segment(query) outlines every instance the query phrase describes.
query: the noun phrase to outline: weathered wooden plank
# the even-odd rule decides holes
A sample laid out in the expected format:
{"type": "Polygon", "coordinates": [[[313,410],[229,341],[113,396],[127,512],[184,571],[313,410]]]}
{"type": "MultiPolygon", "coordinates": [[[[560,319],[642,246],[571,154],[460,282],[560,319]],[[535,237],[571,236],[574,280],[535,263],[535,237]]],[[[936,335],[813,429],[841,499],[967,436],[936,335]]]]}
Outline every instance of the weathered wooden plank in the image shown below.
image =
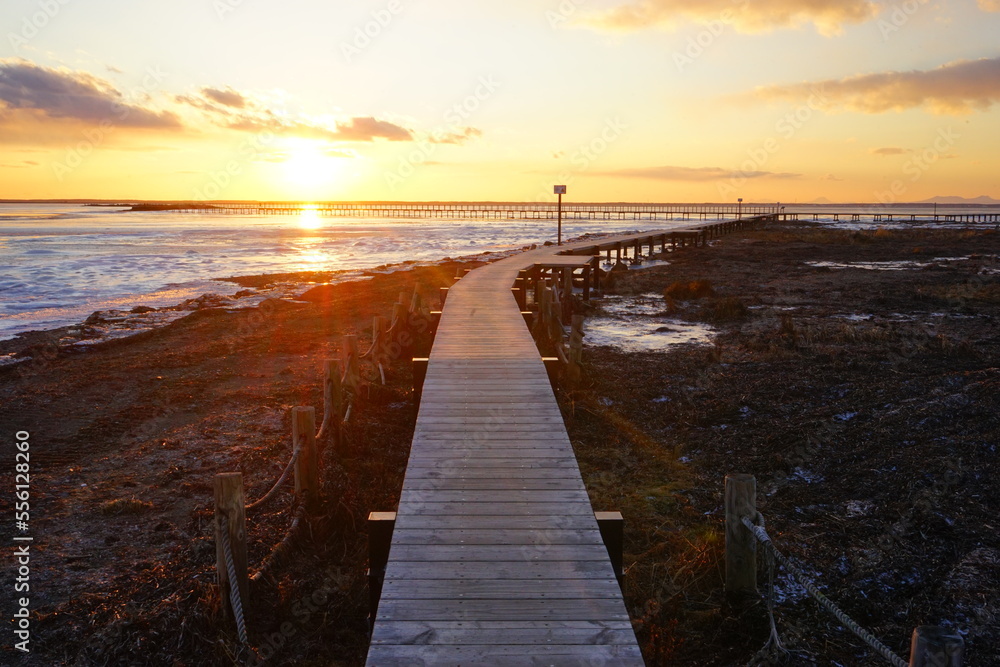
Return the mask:
{"type": "Polygon", "coordinates": [[[404,528],[396,527],[393,536],[393,543],[398,544],[418,545],[422,544],[433,545],[445,544],[460,545],[513,545],[558,544],[562,545],[595,544],[603,544],[599,530],[555,529],[544,531],[525,529],[461,529],[455,530],[439,529],[433,530],[404,528]]]}
{"type": "Polygon", "coordinates": [[[462,490],[450,490],[439,488],[437,480],[432,480],[427,488],[402,489],[400,504],[431,500],[442,503],[466,503],[470,504],[489,503],[503,504],[516,503],[555,503],[564,504],[589,502],[589,498],[585,489],[561,490],[521,490],[517,489],[501,490],[468,489],[462,490]]]}
{"type": "Polygon", "coordinates": [[[392,560],[400,562],[415,562],[438,561],[451,563],[462,562],[490,562],[507,560],[538,561],[608,561],[607,551],[603,544],[564,545],[560,544],[504,545],[423,545],[397,544],[393,542],[390,553],[392,560]]]}
{"type": "Polygon", "coordinates": [[[508,621],[448,622],[396,621],[375,626],[371,641],[373,645],[388,644],[502,645],[565,644],[593,645],[600,644],[625,644],[633,638],[631,624],[623,621],[508,621]]]}
{"type": "Polygon", "coordinates": [[[473,525],[476,529],[488,530],[521,529],[542,531],[553,530],[593,530],[597,522],[586,514],[566,516],[534,515],[477,515],[467,516],[450,514],[452,515],[409,515],[397,519],[397,530],[408,529],[424,529],[433,530],[466,529],[473,525]]]}
{"type": "Polygon", "coordinates": [[[578,620],[582,621],[598,619],[615,620],[624,620],[628,618],[622,599],[599,599],[549,600],[422,600],[415,604],[407,600],[386,600],[379,603],[379,615],[387,619],[413,621],[457,621],[469,619],[482,620],[578,620]]]}
{"type": "Polygon", "coordinates": [[[451,599],[474,600],[545,600],[552,599],[567,600],[620,599],[620,591],[616,579],[561,579],[539,580],[514,579],[502,580],[446,580],[392,579],[384,582],[381,600],[447,600],[451,599]]]}
{"type": "Polygon", "coordinates": [[[484,516],[499,515],[522,516],[549,516],[556,512],[569,516],[577,515],[590,516],[593,511],[589,504],[574,503],[570,504],[564,503],[452,503],[427,501],[427,502],[401,504],[397,509],[397,516],[418,515],[422,516],[451,514],[462,516],[484,516]]]}

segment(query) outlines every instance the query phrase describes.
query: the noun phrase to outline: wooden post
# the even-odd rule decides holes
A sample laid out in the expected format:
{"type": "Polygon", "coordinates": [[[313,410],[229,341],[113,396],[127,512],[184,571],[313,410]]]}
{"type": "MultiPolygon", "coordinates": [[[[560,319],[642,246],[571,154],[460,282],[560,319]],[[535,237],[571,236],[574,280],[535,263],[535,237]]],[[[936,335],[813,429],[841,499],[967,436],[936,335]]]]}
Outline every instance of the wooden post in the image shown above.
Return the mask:
{"type": "Polygon", "coordinates": [[[373,316],[372,337],[373,347],[371,361],[377,365],[385,361],[385,350],[387,346],[387,336],[386,332],[389,327],[385,317],[381,316],[373,316]]]}
{"type": "Polygon", "coordinates": [[[429,362],[429,358],[423,357],[413,357],[412,362],[413,388],[415,396],[419,397],[421,393],[425,378],[429,362]]]}
{"type": "Polygon", "coordinates": [[[561,364],[559,357],[542,357],[542,361],[544,365],[551,385],[555,389],[559,384],[559,380],[561,364]]]}
{"type": "Polygon", "coordinates": [[[360,361],[358,357],[358,343],[356,335],[346,335],[342,337],[341,350],[341,362],[345,372],[345,384],[355,390],[357,389],[360,383],[360,361]]]}
{"type": "Polygon", "coordinates": [[[439,290],[439,296],[441,307],[443,308],[445,304],[447,297],[449,289],[448,287],[440,287],[439,290]]]}
{"type": "Polygon", "coordinates": [[[368,531],[369,559],[368,578],[370,607],[369,614],[369,630],[373,627],[376,616],[389,555],[396,516],[396,512],[370,512],[368,519],[368,531]]]}
{"type": "Polygon", "coordinates": [[[614,571],[620,587],[623,586],[624,521],[620,512],[595,512],[595,516],[614,571]]]}
{"type": "Polygon", "coordinates": [[[938,626],[920,626],[914,630],[911,641],[910,667],[962,667],[964,647],[964,639],[957,633],[938,626]]]}
{"type": "Polygon", "coordinates": [[[341,425],[343,406],[342,372],[340,364],[334,360],[325,360],[324,365],[323,379],[324,393],[324,419],[327,423],[329,441],[335,451],[339,448],[341,441],[341,425]]]}
{"type": "Polygon", "coordinates": [[[215,513],[214,531],[216,547],[217,575],[223,607],[231,618],[235,618],[230,601],[230,590],[233,583],[229,579],[222,536],[222,516],[227,517],[228,531],[237,580],[236,584],[243,606],[247,607],[249,599],[249,580],[247,570],[247,553],[245,519],[245,500],[241,473],[220,473],[214,477],[214,491],[215,513]]]}
{"type": "Polygon", "coordinates": [[[526,296],[523,288],[519,287],[514,287],[511,291],[520,310],[524,310],[526,307],[526,296]]]}
{"type": "Polygon", "coordinates": [[[591,280],[592,269],[589,265],[583,269],[583,300],[586,302],[590,302],[591,280]]]}
{"type": "Polygon", "coordinates": [[[570,323],[573,315],[573,274],[574,270],[570,267],[563,269],[563,287],[562,302],[563,306],[562,319],[563,323],[570,323]]]}
{"type": "Polygon", "coordinates": [[[756,481],[754,476],[745,474],[732,474],[725,477],[725,493],[726,531],[725,540],[726,572],[725,587],[727,594],[748,594],[756,592],[756,576],[757,572],[756,553],[756,539],[750,530],[740,521],[744,516],[754,520],[756,516],[756,481]]]}
{"type": "Polygon", "coordinates": [[[313,407],[300,407],[292,408],[292,432],[293,450],[297,447],[302,448],[295,463],[294,478],[295,493],[304,496],[307,508],[311,510],[316,508],[319,492],[319,482],[318,459],[315,440],[315,411],[313,407]]]}
{"type": "MultiPolygon", "coordinates": [[[[402,300],[393,306],[391,325],[392,328],[399,326],[401,330],[407,327],[407,319],[408,309],[406,305],[402,300]]],[[[396,338],[398,338],[398,330],[397,334],[396,338]]]]}

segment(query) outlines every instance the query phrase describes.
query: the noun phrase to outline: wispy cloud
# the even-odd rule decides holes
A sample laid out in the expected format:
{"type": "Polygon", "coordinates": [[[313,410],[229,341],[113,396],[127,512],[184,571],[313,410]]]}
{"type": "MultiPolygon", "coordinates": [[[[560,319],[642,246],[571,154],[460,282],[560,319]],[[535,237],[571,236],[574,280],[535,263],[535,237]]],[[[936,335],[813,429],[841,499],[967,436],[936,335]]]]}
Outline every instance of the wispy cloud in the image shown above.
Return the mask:
{"type": "Polygon", "coordinates": [[[1000,57],[985,59],[955,61],[930,70],[895,71],[859,75],[846,78],[758,88],[749,96],[766,101],[780,100],[801,101],[808,99],[819,89],[824,93],[817,103],[819,107],[828,110],[843,110],[867,113],[880,113],[926,107],[930,112],[940,114],[964,114],[979,110],[985,110],[1000,101],[1000,57]]]}
{"type": "Polygon", "coordinates": [[[764,32],[776,29],[797,27],[812,23],[821,34],[831,35],[840,33],[845,25],[862,23],[872,19],[879,13],[879,5],[869,0],[632,0],[606,11],[589,15],[584,23],[610,30],[636,30],[655,26],[669,29],[684,21],[691,21],[700,23],[723,20],[732,24],[738,31],[752,33],[764,32]]]}
{"type": "Polygon", "coordinates": [[[414,133],[409,129],[393,122],[369,116],[355,116],[340,120],[293,117],[274,111],[267,102],[250,93],[238,91],[231,88],[222,89],[205,87],[196,93],[177,96],[176,101],[204,112],[210,123],[229,129],[250,132],[271,132],[278,135],[346,142],[371,142],[381,138],[390,141],[414,141],[414,133]]]}
{"type": "Polygon", "coordinates": [[[898,147],[881,147],[879,148],[871,149],[871,154],[879,156],[888,156],[905,154],[910,152],[909,149],[898,147]]]}
{"type": "Polygon", "coordinates": [[[43,67],[23,59],[0,59],[0,123],[10,123],[17,120],[16,116],[25,113],[50,119],[96,125],[102,122],[110,122],[119,127],[150,129],[179,129],[182,125],[180,120],[173,112],[154,109],[127,101],[122,92],[109,82],[85,72],[43,67]]]}
{"type": "Polygon", "coordinates": [[[237,91],[230,89],[220,89],[208,87],[202,89],[202,94],[207,98],[217,103],[227,107],[241,109],[246,107],[247,101],[245,97],[237,91]]]}
{"type": "Polygon", "coordinates": [[[456,131],[444,133],[433,134],[430,138],[431,143],[460,145],[482,136],[482,131],[474,127],[466,127],[456,131]]]}
{"type": "Polygon", "coordinates": [[[764,171],[752,171],[748,172],[729,170],[718,167],[652,166],[650,167],[630,168],[601,172],[596,175],[611,177],[632,178],[673,181],[702,182],[725,180],[736,178],[773,178],[788,179],[799,178],[802,174],[764,171]]]}

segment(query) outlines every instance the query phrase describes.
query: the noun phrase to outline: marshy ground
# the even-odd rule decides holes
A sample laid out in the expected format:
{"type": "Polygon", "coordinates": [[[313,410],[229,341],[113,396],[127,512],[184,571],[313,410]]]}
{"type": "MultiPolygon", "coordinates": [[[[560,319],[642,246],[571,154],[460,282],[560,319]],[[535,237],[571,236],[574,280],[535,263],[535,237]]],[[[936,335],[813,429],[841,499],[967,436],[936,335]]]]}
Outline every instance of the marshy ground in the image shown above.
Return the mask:
{"type": "MultiPolygon", "coordinates": [[[[711,325],[718,331],[711,345],[680,345],[661,352],[623,352],[611,347],[587,347],[585,383],[559,396],[595,509],[622,511],[626,520],[626,601],[649,665],[745,665],[767,640],[767,616],[762,602],[728,603],[722,592],[722,490],[725,473],[752,473],[758,478],[759,506],[779,547],[810,571],[832,599],[905,658],[910,631],[919,624],[950,624],[966,635],[969,665],[1000,665],[996,617],[1000,574],[996,456],[1000,439],[999,234],[952,231],[840,231],[804,225],[780,225],[669,255],[669,265],[616,276],[615,293],[647,295],[651,310],[631,315],[636,325],[652,315],[711,325]],[[911,261],[903,269],[838,267],[847,263],[911,261]]],[[[387,316],[399,293],[420,284],[429,302],[455,273],[454,264],[372,277],[371,281],[333,286],[304,304],[277,302],[254,312],[207,308],[161,329],[79,351],[49,352],[0,372],[3,431],[30,430],[32,443],[33,624],[31,665],[235,665],[235,638],[214,586],[212,479],[217,472],[242,471],[250,500],[259,497],[280,473],[290,453],[290,407],[321,404],[320,365],[336,353],[341,333],[358,333],[364,349],[374,314],[387,316]]],[[[268,665],[362,665],[367,646],[366,515],[396,506],[416,413],[408,364],[399,358],[382,385],[369,368],[365,398],[354,406],[344,448],[325,452],[323,503],[293,555],[255,595],[247,611],[252,642],[268,665]]],[[[777,623],[793,664],[866,665],[880,662],[779,573],[777,623]]],[[[248,516],[251,567],[259,563],[283,535],[291,518],[289,494],[276,504],[248,516]]],[[[3,441],[0,456],[13,461],[10,442],[3,441]]],[[[259,277],[244,281],[252,289],[269,281],[259,277]]],[[[0,575],[8,582],[10,562],[3,562],[0,575]]]]}

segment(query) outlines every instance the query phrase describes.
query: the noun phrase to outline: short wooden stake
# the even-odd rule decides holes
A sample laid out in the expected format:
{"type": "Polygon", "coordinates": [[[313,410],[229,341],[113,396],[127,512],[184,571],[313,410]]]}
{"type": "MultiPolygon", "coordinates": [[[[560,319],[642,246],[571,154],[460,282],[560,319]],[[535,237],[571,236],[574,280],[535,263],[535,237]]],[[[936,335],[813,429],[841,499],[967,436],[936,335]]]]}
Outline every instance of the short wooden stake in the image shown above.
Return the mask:
{"type": "Polygon", "coordinates": [[[422,388],[425,380],[429,362],[429,358],[423,357],[413,357],[412,362],[413,388],[415,395],[419,397],[422,392],[422,388]]]}
{"type": "Polygon", "coordinates": [[[550,383],[554,388],[558,386],[560,377],[561,365],[559,357],[542,357],[542,361],[544,364],[550,383]]]}
{"type": "Polygon", "coordinates": [[[525,291],[520,287],[516,287],[511,290],[517,304],[520,310],[524,310],[526,307],[526,298],[525,291]]]}
{"type": "Polygon", "coordinates": [[[624,521],[620,512],[595,512],[595,516],[614,571],[620,587],[623,587],[623,565],[624,559],[623,555],[624,543],[624,521]]]}
{"type": "Polygon", "coordinates": [[[368,519],[368,532],[369,558],[368,579],[370,604],[369,617],[369,628],[373,627],[380,598],[389,555],[396,516],[396,512],[370,512],[368,519]]]}
{"type": "Polygon", "coordinates": [[[341,428],[341,422],[343,415],[343,397],[342,372],[340,364],[334,360],[325,360],[324,365],[323,381],[324,391],[324,419],[327,423],[327,429],[328,439],[335,451],[340,447],[342,433],[341,428]]]}
{"type": "Polygon", "coordinates": [[[318,501],[319,489],[319,482],[318,459],[315,438],[315,409],[311,407],[300,407],[292,408],[292,434],[293,448],[301,449],[295,464],[294,477],[295,493],[304,497],[308,509],[315,509],[318,501]]]}
{"type": "Polygon", "coordinates": [[[962,667],[964,648],[964,639],[954,631],[950,631],[938,626],[920,626],[914,630],[911,641],[910,667],[962,667]]]}
{"type": "Polygon", "coordinates": [[[356,335],[343,335],[341,345],[341,361],[345,374],[344,383],[356,391],[360,383],[360,362],[358,348],[358,341],[356,335]]]}
{"type": "Polygon", "coordinates": [[[439,287],[439,296],[441,307],[443,308],[445,304],[448,295],[449,287],[439,287]]]}
{"type": "Polygon", "coordinates": [[[247,553],[245,519],[245,500],[241,473],[220,473],[214,477],[214,492],[215,512],[214,531],[216,547],[217,575],[223,606],[231,618],[235,618],[230,601],[230,583],[222,536],[222,517],[226,516],[238,588],[242,604],[246,609],[249,599],[249,580],[247,570],[247,553]]]}
{"type": "Polygon", "coordinates": [[[727,593],[739,595],[752,593],[756,591],[757,564],[756,559],[756,539],[750,530],[740,521],[744,516],[754,520],[756,516],[756,481],[754,476],[745,474],[732,474],[725,477],[725,497],[726,527],[725,541],[726,571],[725,588],[727,593]]]}

